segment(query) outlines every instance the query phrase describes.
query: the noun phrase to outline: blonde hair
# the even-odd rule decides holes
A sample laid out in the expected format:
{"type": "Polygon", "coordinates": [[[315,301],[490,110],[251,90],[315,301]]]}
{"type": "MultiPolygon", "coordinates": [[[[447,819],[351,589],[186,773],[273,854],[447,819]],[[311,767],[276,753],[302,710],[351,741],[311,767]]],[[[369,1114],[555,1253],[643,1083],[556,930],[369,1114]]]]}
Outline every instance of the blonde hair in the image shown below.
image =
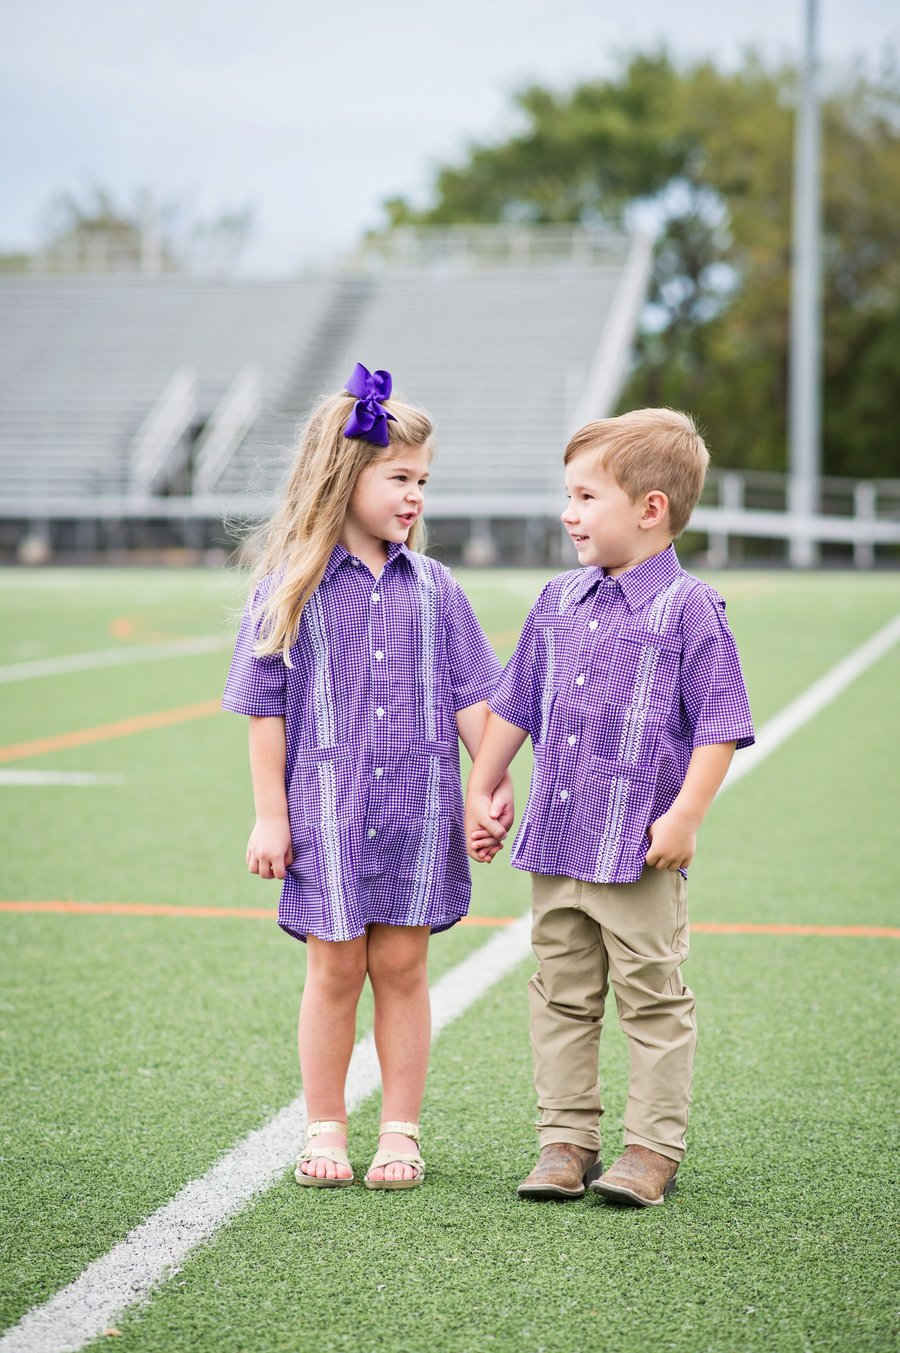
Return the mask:
{"type": "MultiPolygon", "coordinates": [[[[388,421],[390,443],[384,448],[358,438],[345,438],[344,429],[356,399],[346,390],[319,400],[300,432],[296,456],[285,485],[283,500],[270,521],[252,536],[245,554],[255,555],[254,583],[271,575],[271,586],[258,607],[260,620],[255,651],[259,657],[281,654],[286,664],[291,667],[289,652],[297,637],[303,610],[320,582],[342,531],[350,499],[362,471],[383,457],[396,455],[397,448],[425,446],[432,452],[433,425],[425,413],[395,398],[384,402],[396,421],[388,421]]],[[[425,549],[425,527],[420,515],[412,527],[406,544],[413,550],[425,549]]]]}
{"type": "Polygon", "coordinates": [[[574,434],[566,447],[564,462],[567,466],[574,458],[587,452],[598,453],[601,465],[633,502],[653,490],[664,492],[669,500],[669,525],[673,539],[683,532],[701,495],[709,460],[708,450],[690,415],[667,408],[646,408],[587,424],[574,434]]]}

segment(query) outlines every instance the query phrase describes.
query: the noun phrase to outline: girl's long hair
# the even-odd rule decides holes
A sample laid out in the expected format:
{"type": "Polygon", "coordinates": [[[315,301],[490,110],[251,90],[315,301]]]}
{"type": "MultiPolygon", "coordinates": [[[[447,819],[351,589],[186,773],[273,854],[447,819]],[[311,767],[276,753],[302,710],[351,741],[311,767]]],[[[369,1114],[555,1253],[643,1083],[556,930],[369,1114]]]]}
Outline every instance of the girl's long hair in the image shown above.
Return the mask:
{"type": "MultiPolygon", "coordinates": [[[[271,585],[260,603],[256,656],[280,655],[290,667],[290,649],[296,641],[303,609],[320,582],[342,530],[350,499],[361,472],[383,456],[394,456],[399,446],[431,446],[433,427],[427,414],[395,398],[384,402],[396,420],[387,423],[391,443],[383,448],[359,438],[346,438],[342,433],[356,401],[354,396],[345,391],[322,398],[313,409],[300,434],[296,457],[284,489],[284,498],[272,518],[250,538],[247,551],[254,560],[253,583],[271,575],[271,585]]],[[[406,541],[410,549],[423,550],[425,543],[425,530],[421,515],[414,524],[406,541]]]]}

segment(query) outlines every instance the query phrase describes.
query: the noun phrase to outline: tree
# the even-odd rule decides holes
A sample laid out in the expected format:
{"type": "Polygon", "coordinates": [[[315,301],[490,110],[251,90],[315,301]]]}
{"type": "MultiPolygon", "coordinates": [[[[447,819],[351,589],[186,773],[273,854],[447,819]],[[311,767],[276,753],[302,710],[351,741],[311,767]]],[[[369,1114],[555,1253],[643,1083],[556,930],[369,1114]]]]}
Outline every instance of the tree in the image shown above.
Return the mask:
{"type": "MultiPolygon", "coordinates": [[[[664,51],[625,57],[614,74],[560,93],[534,86],[515,96],[523,128],[504,142],[471,146],[463,163],[438,169],[430,207],[418,212],[401,198],[385,203],[389,224],[508,221],[629,223],[638,208],[651,212],[661,225],[649,300],[624,405],[665,403],[695,411],[708,433],[716,464],[781,469],[785,466],[793,123],[797,74],[788,66],[769,66],[750,52],[732,72],[706,61],[679,65],[664,51]]],[[[896,435],[900,365],[896,338],[900,322],[900,273],[895,246],[900,234],[900,76],[888,61],[878,77],[858,68],[830,91],[824,106],[825,346],[824,461],[828,473],[857,475],[900,474],[896,435]]]]}
{"type": "Polygon", "coordinates": [[[80,196],[65,190],[54,197],[45,210],[43,260],[51,270],[74,271],[169,271],[190,270],[228,272],[234,267],[252,229],[252,208],[248,206],[223,212],[209,220],[191,218],[184,204],[170,202],[159,206],[154,193],[146,189],[137,191],[132,204],[119,203],[107,188],[96,185],[80,196]]]}

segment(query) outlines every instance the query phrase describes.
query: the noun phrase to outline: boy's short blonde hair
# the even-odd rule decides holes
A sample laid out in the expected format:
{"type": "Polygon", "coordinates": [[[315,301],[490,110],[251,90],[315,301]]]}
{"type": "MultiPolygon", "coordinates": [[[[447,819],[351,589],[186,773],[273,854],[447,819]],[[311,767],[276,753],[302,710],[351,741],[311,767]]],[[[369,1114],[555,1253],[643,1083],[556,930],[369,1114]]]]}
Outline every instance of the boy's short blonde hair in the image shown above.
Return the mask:
{"type": "Polygon", "coordinates": [[[587,424],[574,434],[566,448],[564,459],[566,466],[578,456],[590,452],[599,455],[601,466],[633,501],[653,490],[664,492],[669,500],[669,523],[673,539],[683,532],[702,492],[710,455],[692,417],[668,408],[647,408],[587,424]]]}

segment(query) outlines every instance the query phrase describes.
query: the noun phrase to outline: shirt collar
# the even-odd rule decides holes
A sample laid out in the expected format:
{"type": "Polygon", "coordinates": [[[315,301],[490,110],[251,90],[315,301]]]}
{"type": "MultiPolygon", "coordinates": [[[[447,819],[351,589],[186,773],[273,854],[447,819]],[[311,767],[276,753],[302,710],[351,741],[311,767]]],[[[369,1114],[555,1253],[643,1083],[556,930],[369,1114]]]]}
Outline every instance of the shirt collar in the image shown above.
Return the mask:
{"type": "Polygon", "coordinates": [[[682,571],[673,544],[667,549],[647,559],[632,569],[620,575],[617,580],[629,608],[633,613],[667,588],[682,571]]]}
{"type": "MultiPolygon", "coordinates": [[[[350,554],[339,541],[334,547],[322,578],[322,582],[327,582],[341,566],[356,557],[350,554]]],[[[405,543],[392,542],[389,546],[386,566],[394,563],[401,557],[411,560],[411,552],[405,543]]]]}
{"type": "Polygon", "coordinates": [[[610,592],[620,590],[630,611],[638,610],[672,583],[681,570],[674,547],[670,545],[667,549],[651,557],[614,579],[608,578],[600,567],[587,568],[574,596],[577,604],[584,601],[590,592],[599,585],[605,585],[610,592]]]}

